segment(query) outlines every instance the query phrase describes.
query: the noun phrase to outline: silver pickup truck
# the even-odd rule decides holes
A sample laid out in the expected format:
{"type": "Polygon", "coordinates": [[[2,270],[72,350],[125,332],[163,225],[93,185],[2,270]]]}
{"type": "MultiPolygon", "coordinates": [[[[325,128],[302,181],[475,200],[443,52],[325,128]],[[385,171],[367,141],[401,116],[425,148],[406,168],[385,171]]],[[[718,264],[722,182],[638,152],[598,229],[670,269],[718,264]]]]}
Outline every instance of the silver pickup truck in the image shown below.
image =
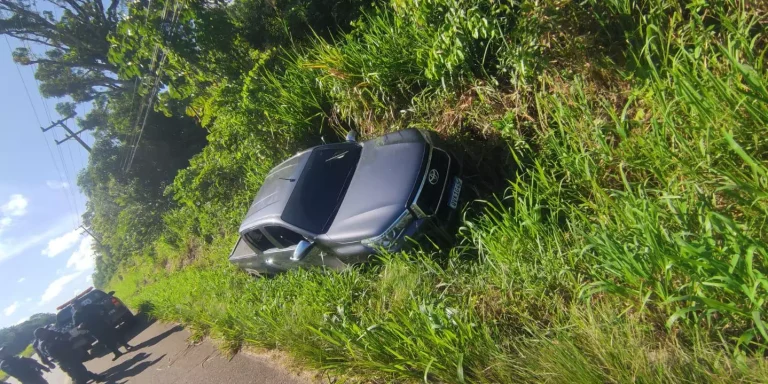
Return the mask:
{"type": "Polygon", "coordinates": [[[405,129],[359,143],[353,130],[345,142],[318,146],[299,153],[275,167],[266,177],[239,229],[240,236],[229,258],[230,262],[255,275],[271,275],[298,267],[321,266],[339,269],[348,265],[367,261],[370,256],[382,250],[398,251],[405,245],[407,238],[415,238],[433,228],[446,229],[458,210],[462,190],[461,167],[455,156],[446,150],[432,131],[405,129]]]}

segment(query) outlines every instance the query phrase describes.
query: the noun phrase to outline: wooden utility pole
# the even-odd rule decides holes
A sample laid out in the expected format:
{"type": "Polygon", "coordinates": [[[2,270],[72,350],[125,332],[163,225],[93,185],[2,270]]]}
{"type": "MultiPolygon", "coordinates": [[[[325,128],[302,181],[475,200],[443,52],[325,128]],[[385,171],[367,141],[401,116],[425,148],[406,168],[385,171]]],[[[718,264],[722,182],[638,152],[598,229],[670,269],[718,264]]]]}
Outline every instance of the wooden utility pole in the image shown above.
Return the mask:
{"type": "Polygon", "coordinates": [[[61,140],[55,140],[57,145],[59,145],[68,140],[73,138],[79,142],[81,146],[89,152],[91,151],[91,148],[80,138],[79,134],[86,130],[82,129],[76,133],[71,130],[68,126],[63,122],[75,116],[73,114],[55,122],[54,122],[49,126],[45,128],[41,128],[43,132],[45,132],[57,126],[60,126],[66,130],[69,135],[61,140]]]}
{"type": "Polygon", "coordinates": [[[98,238],[84,225],[80,225],[80,227],[78,228],[82,229],[89,235],[98,243],[101,245],[102,244],[99,238],[98,238]]]}

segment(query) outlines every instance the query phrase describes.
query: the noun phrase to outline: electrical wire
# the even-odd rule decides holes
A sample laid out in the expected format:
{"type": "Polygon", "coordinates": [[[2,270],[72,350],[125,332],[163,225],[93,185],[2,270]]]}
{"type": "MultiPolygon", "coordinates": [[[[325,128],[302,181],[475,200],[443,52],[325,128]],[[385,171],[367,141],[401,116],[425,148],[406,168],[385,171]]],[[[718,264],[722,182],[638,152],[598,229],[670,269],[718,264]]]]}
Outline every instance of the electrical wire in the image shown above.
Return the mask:
{"type": "MultiPolygon", "coordinates": [[[[21,81],[31,108],[35,117],[38,126],[43,127],[41,121],[25,81],[22,74],[19,64],[15,63],[18,75],[21,81]]],[[[55,157],[46,136],[44,132],[40,132],[44,141],[54,167],[62,185],[66,182],[61,178],[61,172],[55,160],[55,157]]],[[[62,191],[68,203],[70,209],[77,214],[77,212],[74,208],[69,196],[63,189],[62,191]]],[[[13,50],[10,44],[8,37],[4,36],[10,54],[13,55],[13,50]]],[[[74,222],[74,227],[77,227],[77,222],[74,222]]]]}
{"type": "MultiPolygon", "coordinates": [[[[78,206],[79,202],[76,194],[74,188],[76,185],[76,180],[74,180],[70,177],[64,156],[58,143],[57,144],[57,148],[67,180],[68,188],[66,188],[72,200],[72,205],[79,220],[80,215],[78,206]]],[[[40,99],[46,116],[52,124],[53,119],[46,101],[38,91],[38,95],[40,99]]],[[[34,75],[37,69],[37,64],[33,64],[31,69],[33,78],[39,90],[40,88],[40,84],[38,79],[34,75]]],[[[71,147],[68,146],[69,155],[71,160],[73,173],[75,173],[76,166],[71,151],[71,147]]],[[[32,54],[32,49],[28,42],[24,40],[20,40],[26,48],[29,54],[32,54]]],[[[54,139],[58,142],[56,131],[53,131],[54,139]]]]}
{"type": "MultiPolygon", "coordinates": [[[[163,49],[161,52],[161,59],[155,74],[156,76],[154,85],[148,96],[148,103],[142,125],[132,151],[130,159],[125,167],[126,172],[130,171],[131,166],[135,157],[146,123],[148,115],[152,112],[152,105],[155,101],[155,97],[159,91],[159,86],[162,69],[166,61],[167,56],[163,49]]],[[[174,28],[178,20],[180,8],[178,0],[174,1],[173,14],[171,18],[171,22],[170,33],[173,34],[174,28]]],[[[150,67],[154,64],[156,55],[158,51],[158,47],[156,43],[154,49],[152,63],[150,67]]],[[[168,9],[168,3],[166,3],[163,12],[163,19],[166,20],[168,9]]]]}

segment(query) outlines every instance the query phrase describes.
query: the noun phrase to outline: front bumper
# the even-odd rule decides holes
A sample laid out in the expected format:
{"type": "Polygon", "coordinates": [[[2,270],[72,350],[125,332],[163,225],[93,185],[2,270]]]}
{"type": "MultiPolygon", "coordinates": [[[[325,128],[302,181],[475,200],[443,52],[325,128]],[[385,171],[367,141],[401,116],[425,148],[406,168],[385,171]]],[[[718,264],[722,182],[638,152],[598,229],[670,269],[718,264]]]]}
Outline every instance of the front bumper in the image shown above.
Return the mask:
{"type": "Polygon", "coordinates": [[[108,312],[109,322],[112,326],[117,326],[121,324],[126,314],[129,310],[125,305],[117,305],[108,312]]]}
{"type": "MultiPolygon", "coordinates": [[[[417,191],[412,199],[409,209],[415,218],[399,235],[397,239],[387,250],[391,252],[396,252],[408,246],[410,242],[418,241],[425,236],[430,236],[434,232],[445,234],[453,225],[459,215],[461,195],[463,188],[463,181],[461,177],[462,166],[455,156],[444,150],[430,145],[430,152],[424,170],[422,171],[423,177],[417,191]],[[443,175],[440,179],[439,188],[424,188],[430,183],[429,172],[433,169],[443,175]],[[460,193],[454,198],[454,187],[460,193]],[[457,204],[451,207],[452,200],[457,204]]],[[[437,182],[431,187],[438,187],[437,182]]]]}
{"type": "Polygon", "coordinates": [[[252,251],[248,252],[237,252],[238,247],[247,246],[241,237],[236,246],[236,250],[229,259],[231,263],[243,269],[250,274],[258,276],[271,275],[298,268],[324,267],[336,270],[341,270],[347,267],[347,264],[343,262],[337,257],[326,252],[316,247],[307,257],[297,261],[291,259],[292,253],[295,247],[291,247],[286,249],[282,249],[278,252],[256,253],[252,251]]]}
{"type": "Polygon", "coordinates": [[[452,187],[461,176],[462,166],[456,157],[440,146],[437,137],[431,132],[423,132],[427,142],[427,149],[420,174],[420,179],[415,186],[408,208],[419,219],[436,217],[441,220],[449,220],[453,212],[459,207],[450,207],[452,187]]]}

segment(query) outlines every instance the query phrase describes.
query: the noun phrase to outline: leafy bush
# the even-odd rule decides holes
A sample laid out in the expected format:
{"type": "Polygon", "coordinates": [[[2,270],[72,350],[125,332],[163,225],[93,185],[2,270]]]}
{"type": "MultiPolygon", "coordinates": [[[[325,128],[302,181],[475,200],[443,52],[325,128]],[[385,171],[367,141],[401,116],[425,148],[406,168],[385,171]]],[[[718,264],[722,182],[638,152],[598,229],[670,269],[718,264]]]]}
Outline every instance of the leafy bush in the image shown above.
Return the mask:
{"type": "Polygon", "coordinates": [[[491,382],[690,382],[764,381],[768,373],[762,356],[768,340],[764,323],[766,277],[766,142],[762,135],[768,116],[767,75],[764,66],[766,10],[742,1],[695,2],[685,7],[673,1],[620,2],[549,1],[508,4],[467,1],[398,2],[363,16],[348,35],[329,41],[316,38],[306,45],[254,63],[235,100],[227,100],[210,127],[209,144],[176,179],[170,191],[184,207],[167,215],[169,245],[156,251],[172,268],[160,268],[152,259],[125,269],[113,285],[132,293],[131,304],[151,303],[156,317],[190,324],[195,330],[224,339],[230,351],[247,344],[284,349],[300,361],[317,368],[384,381],[491,382]],[[408,125],[437,129],[456,147],[470,148],[466,178],[480,199],[467,207],[458,244],[451,249],[382,256],[382,261],[342,272],[296,271],[270,279],[253,280],[225,262],[238,220],[273,162],[352,125],[371,135],[408,125]],[[196,261],[173,255],[173,249],[183,254],[194,248],[196,261]],[[491,154],[503,151],[507,164],[491,154]],[[498,174],[511,179],[499,184],[498,174]],[[188,241],[198,235],[206,242],[188,241]]]}

